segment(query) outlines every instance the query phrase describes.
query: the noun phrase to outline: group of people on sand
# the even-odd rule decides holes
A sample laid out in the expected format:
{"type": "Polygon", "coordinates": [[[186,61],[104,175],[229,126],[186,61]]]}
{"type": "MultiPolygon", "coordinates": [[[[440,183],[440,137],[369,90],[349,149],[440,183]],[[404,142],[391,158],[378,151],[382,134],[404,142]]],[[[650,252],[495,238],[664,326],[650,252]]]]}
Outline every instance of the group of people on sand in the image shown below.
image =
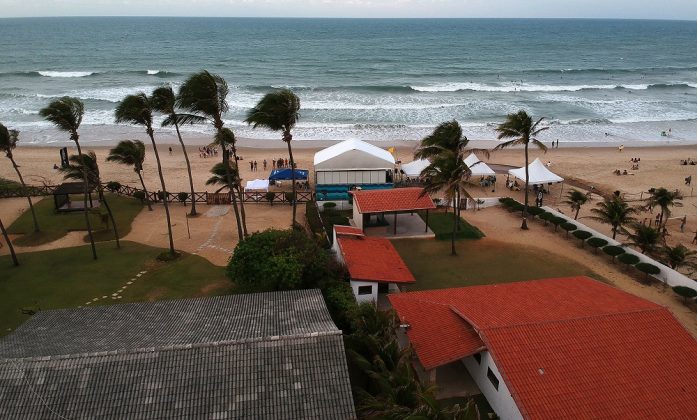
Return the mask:
{"type": "Polygon", "coordinates": [[[218,155],[218,151],[217,146],[201,146],[203,147],[199,147],[199,156],[200,158],[204,158],[213,157],[218,155]]]}
{"type": "Polygon", "coordinates": [[[507,188],[512,191],[520,191],[520,186],[516,178],[512,180],[508,179],[506,182],[506,188],[507,188]]]}
{"type": "Polygon", "coordinates": [[[688,157],[689,158],[680,161],[681,165],[685,166],[686,165],[696,165],[697,163],[697,162],[693,161],[692,159],[688,157]]]}

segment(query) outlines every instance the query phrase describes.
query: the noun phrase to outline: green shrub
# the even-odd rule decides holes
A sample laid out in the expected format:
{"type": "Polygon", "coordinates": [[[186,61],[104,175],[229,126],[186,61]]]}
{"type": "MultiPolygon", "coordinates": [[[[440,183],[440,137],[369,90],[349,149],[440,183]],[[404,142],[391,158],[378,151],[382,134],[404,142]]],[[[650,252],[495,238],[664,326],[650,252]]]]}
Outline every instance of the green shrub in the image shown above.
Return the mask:
{"type": "Polygon", "coordinates": [[[555,227],[555,231],[556,233],[557,229],[561,224],[566,222],[566,220],[564,217],[558,216],[553,216],[550,220],[550,221],[555,227]]]}
{"type": "MultiPolygon", "coordinates": [[[[273,207],[273,202],[275,198],[275,193],[273,192],[266,192],[265,194],[265,198],[273,207]]],[[[307,202],[309,203],[306,204],[312,204],[313,208],[314,207],[314,203],[307,202]]]]}
{"type": "Polygon", "coordinates": [[[336,326],[346,334],[352,332],[354,320],[358,306],[349,283],[342,281],[337,281],[330,284],[322,291],[327,308],[336,326]]]}
{"type": "Polygon", "coordinates": [[[540,215],[545,213],[545,210],[539,207],[530,207],[529,206],[528,213],[534,217],[535,216],[540,216],[540,215]]]}
{"type": "Polygon", "coordinates": [[[613,262],[617,256],[625,253],[626,251],[621,247],[612,245],[608,245],[603,248],[603,252],[612,257],[613,262]]]}
{"type": "Polygon", "coordinates": [[[336,207],[337,206],[335,202],[326,202],[322,204],[322,205],[324,209],[332,209],[336,207]]]}
{"type": "Polygon", "coordinates": [[[694,289],[689,287],[683,286],[676,286],[672,288],[674,292],[683,298],[685,303],[688,303],[688,301],[697,297],[697,290],[694,289]]]}
{"type": "Polygon", "coordinates": [[[595,237],[592,237],[585,242],[594,248],[594,252],[597,253],[597,249],[606,246],[608,243],[608,241],[604,239],[595,237]]]}
{"type": "Polygon", "coordinates": [[[588,239],[592,237],[592,235],[590,232],[579,230],[577,230],[572,233],[577,239],[581,240],[581,244],[583,248],[584,242],[588,239]]]}
{"type": "Polygon", "coordinates": [[[189,194],[185,192],[179,192],[177,195],[177,199],[181,202],[185,204],[187,199],[189,198],[189,194]]]}
{"type": "Polygon", "coordinates": [[[306,209],[305,213],[308,224],[313,234],[326,242],[326,233],[322,224],[318,210],[315,202],[306,202],[306,209]]]}
{"type": "Polygon", "coordinates": [[[158,191],[157,194],[157,196],[160,201],[164,201],[167,195],[166,193],[162,191],[158,191]]]}
{"type": "Polygon", "coordinates": [[[523,211],[524,207],[524,205],[520,203],[516,202],[510,206],[510,209],[515,212],[523,211]]]}
{"type": "Polygon", "coordinates": [[[639,257],[633,254],[627,253],[625,253],[618,256],[617,260],[627,265],[633,265],[637,264],[640,260],[639,257]]]}
{"type": "Polygon", "coordinates": [[[571,231],[575,231],[577,228],[578,227],[574,224],[569,222],[564,222],[559,226],[561,226],[563,230],[567,231],[567,233],[571,231]]]}
{"type": "Polygon", "coordinates": [[[640,271],[644,273],[648,276],[649,275],[655,275],[660,274],[661,271],[660,268],[652,264],[643,262],[638,263],[634,266],[640,271]]]}
{"type": "Polygon", "coordinates": [[[140,200],[141,202],[145,201],[145,195],[144,191],[142,191],[138,190],[133,193],[133,197],[140,200]]]}
{"type": "Polygon", "coordinates": [[[106,189],[111,192],[114,193],[118,191],[122,186],[119,182],[113,181],[111,181],[106,184],[106,189]]]}
{"type": "Polygon", "coordinates": [[[284,195],[285,200],[289,203],[290,203],[291,205],[294,200],[294,196],[292,192],[285,192],[284,195]]]}

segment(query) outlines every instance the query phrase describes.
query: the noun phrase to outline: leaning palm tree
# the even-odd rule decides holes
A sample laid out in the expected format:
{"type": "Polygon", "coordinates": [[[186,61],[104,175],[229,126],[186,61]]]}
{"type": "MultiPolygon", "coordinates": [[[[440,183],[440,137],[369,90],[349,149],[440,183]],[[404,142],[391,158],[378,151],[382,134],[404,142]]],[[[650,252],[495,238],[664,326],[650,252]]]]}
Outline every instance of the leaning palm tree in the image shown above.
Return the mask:
{"type": "Polygon", "coordinates": [[[174,126],[183,152],[187,168],[189,180],[191,196],[191,208],[190,215],[196,215],[196,199],[190,162],[186,148],[181,135],[179,126],[182,121],[187,121],[191,123],[191,118],[177,114],[176,109],[176,99],[175,94],[171,86],[167,85],[154,90],[152,96],[153,108],[157,111],[162,113],[167,116],[162,123],[162,127],[174,126]]]}
{"type": "Polygon", "coordinates": [[[527,222],[527,217],[529,197],[528,185],[529,181],[529,155],[528,148],[531,143],[546,152],[547,147],[535,137],[550,127],[539,127],[539,124],[544,120],[544,116],[533,123],[533,118],[521,109],[518,113],[508,114],[506,120],[497,126],[498,139],[512,139],[496,146],[494,150],[504,149],[509,147],[522,145],[524,146],[525,166],[525,179],[524,206],[522,214],[522,229],[528,229],[527,222]]]}
{"type": "Polygon", "coordinates": [[[109,162],[115,162],[121,164],[133,166],[133,169],[137,174],[144,192],[145,200],[149,211],[152,211],[152,207],[149,198],[148,192],[142,175],[144,159],[145,159],[145,146],[143,142],[139,140],[123,140],[118,143],[117,146],[111,149],[106,160],[109,162]]]}
{"type": "MultiPolygon", "coordinates": [[[[197,123],[208,121],[212,124],[216,131],[215,142],[221,147],[224,169],[231,168],[237,170],[238,162],[236,147],[236,140],[232,130],[224,128],[223,114],[228,111],[229,107],[226,99],[229,91],[226,81],[220,76],[204,70],[189,77],[182,85],[177,96],[176,105],[190,113],[188,114],[181,114],[179,120],[180,124],[189,123],[197,123]],[[232,162],[230,162],[230,153],[232,153],[232,162]]],[[[243,240],[247,235],[247,231],[242,188],[238,185],[231,193],[231,204],[233,208],[236,220],[239,240],[243,240]],[[237,202],[239,196],[239,209],[237,202]]],[[[235,185],[230,178],[227,185],[235,185]]],[[[231,172],[226,175],[231,178],[231,172]]]]}
{"type": "Polygon", "coordinates": [[[658,250],[658,246],[661,240],[661,236],[659,230],[651,226],[639,223],[635,223],[633,227],[635,232],[628,232],[629,244],[639,247],[642,254],[653,254],[658,250]]]}
{"type": "Polygon", "coordinates": [[[691,250],[681,244],[677,244],[675,247],[664,246],[662,250],[663,258],[664,262],[673,269],[676,270],[684,266],[686,266],[694,270],[697,266],[697,251],[691,250]]]}
{"type": "Polygon", "coordinates": [[[575,210],[575,215],[574,220],[577,220],[581,207],[588,202],[588,196],[582,192],[573,188],[572,190],[567,193],[567,199],[563,202],[569,205],[574,212],[575,210]]]}
{"type": "Polygon", "coordinates": [[[295,228],[296,224],[296,212],[297,204],[295,174],[295,167],[291,144],[292,139],[292,135],[291,131],[295,126],[299,118],[300,102],[299,98],[290,89],[282,89],[278,91],[266,94],[247,114],[246,123],[251,124],[253,128],[262,127],[275,131],[280,131],[282,134],[282,140],[286,143],[289,155],[289,160],[291,168],[292,194],[292,227],[295,228]]]}
{"type": "Polygon", "coordinates": [[[19,179],[29,205],[32,216],[34,228],[34,232],[39,232],[40,230],[36,214],[30,194],[22,175],[16,162],[14,159],[13,152],[19,140],[19,131],[15,130],[8,130],[4,125],[0,123],[0,151],[5,153],[7,158],[9,159],[19,179]]]}
{"type": "MultiPolygon", "coordinates": [[[[71,140],[75,143],[79,155],[82,160],[83,155],[80,143],[78,130],[82,121],[84,113],[84,105],[79,99],[66,96],[53,101],[46,107],[40,110],[39,114],[44,118],[55,125],[59,130],[69,132],[71,140]]],[[[83,173],[83,201],[84,215],[92,252],[94,260],[98,259],[90,221],[87,200],[89,192],[88,173],[83,173]]],[[[83,168],[85,166],[83,161],[83,168]]]]}
{"type": "Polygon", "coordinates": [[[0,231],[2,234],[9,249],[12,261],[15,266],[19,266],[19,262],[15,251],[13,245],[10,240],[9,236],[2,222],[2,220],[0,220],[0,231]]]}
{"type": "Polygon", "coordinates": [[[659,217],[659,228],[663,226],[664,217],[666,221],[671,214],[671,207],[677,206],[681,206],[680,196],[677,191],[670,191],[665,188],[658,188],[651,191],[651,195],[646,199],[647,206],[651,208],[658,207],[662,210],[659,217]]]}
{"type": "Polygon", "coordinates": [[[166,216],[169,239],[169,251],[172,256],[176,255],[173,239],[171,220],[168,203],[167,190],[157,147],[154,137],[154,129],[152,128],[153,116],[152,100],[144,93],[141,92],[134,95],[127,95],[117,106],[115,112],[115,117],[116,123],[129,123],[144,126],[152,144],[156,160],[161,187],[164,195],[163,200],[166,216]]]}
{"type": "Polygon", "coordinates": [[[210,171],[212,175],[206,182],[205,185],[216,186],[222,186],[215,192],[218,192],[226,188],[228,188],[232,192],[240,180],[235,170],[231,168],[226,169],[223,163],[216,163],[210,171]],[[230,173],[230,177],[228,179],[228,172],[230,173]],[[228,181],[228,180],[232,180],[232,184],[228,181]]]}
{"type": "Polygon", "coordinates": [[[637,209],[630,207],[624,199],[618,195],[614,195],[598,203],[596,208],[590,210],[593,215],[585,217],[590,219],[611,225],[612,229],[612,238],[616,240],[616,236],[619,231],[624,231],[624,226],[636,221],[634,215],[638,213],[637,209]]]}
{"type": "Polygon", "coordinates": [[[73,155],[68,158],[69,163],[67,167],[60,168],[60,172],[64,174],[64,179],[81,180],[84,173],[88,173],[88,180],[90,187],[97,190],[100,202],[105,207],[113,229],[117,248],[120,248],[120,244],[118,232],[114,217],[104,193],[104,189],[101,181],[97,158],[94,151],[89,151],[81,157],[78,155],[73,155]]]}

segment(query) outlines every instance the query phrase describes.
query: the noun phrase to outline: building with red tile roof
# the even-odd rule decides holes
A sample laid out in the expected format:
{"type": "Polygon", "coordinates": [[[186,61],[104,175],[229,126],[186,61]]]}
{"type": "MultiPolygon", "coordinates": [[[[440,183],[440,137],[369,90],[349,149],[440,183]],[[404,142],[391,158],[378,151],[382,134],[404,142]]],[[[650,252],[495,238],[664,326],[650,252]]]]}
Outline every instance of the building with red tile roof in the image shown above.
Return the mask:
{"type": "Polygon", "coordinates": [[[339,261],[345,264],[350,276],[351,286],[358,302],[372,301],[377,303],[378,293],[400,292],[403,285],[414,283],[415,279],[406,264],[388,239],[377,237],[369,237],[364,235],[360,229],[354,227],[334,225],[334,244],[333,248],[339,261]]]}
{"type": "Polygon", "coordinates": [[[436,369],[451,363],[463,363],[500,418],[550,419],[569,418],[697,418],[697,342],[665,308],[586,277],[575,277],[407,293],[388,296],[397,312],[420,362],[437,382],[436,369]]]}
{"type": "MultiPolygon", "coordinates": [[[[370,224],[371,216],[382,218],[387,214],[392,214],[392,225],[393,234],[397,234],[397,224],[398,214],[403,213],[414,213],[418,211],[425,210],[427,215],[429,210],[435,209],[436,207],[429,195],[424,193],[423,188],[415,187],[399,188],[375,190],[356,190],[350,192],[353,197],[353,220],[357,227],[362,229],[370,224]]],[[[425,225],[424,233],[429,232],[425,225]]]]}

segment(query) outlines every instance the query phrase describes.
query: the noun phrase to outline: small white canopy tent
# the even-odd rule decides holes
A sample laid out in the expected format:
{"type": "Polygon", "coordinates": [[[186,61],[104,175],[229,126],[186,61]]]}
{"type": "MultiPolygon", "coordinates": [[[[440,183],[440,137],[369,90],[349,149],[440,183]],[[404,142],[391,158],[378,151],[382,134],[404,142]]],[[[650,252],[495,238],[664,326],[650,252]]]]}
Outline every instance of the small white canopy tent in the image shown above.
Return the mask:
{"type": "Polygon", "coordinates": [[[267,179],[257,179],[253,180],[247,181],[245,188],[245,191],[267,191],[268,193],[269,187],[269,180],[267,179]]]}
{"type": "Polygon", "coordinates": [[[421,173],[430,163],[427,159],[420,159],[401,165],[401,169],[404,173],[405,176],[410,177],[419,177],[421,173]]]}
{"type": "MultiPolygon", "coordinates": [[[[529,179],[529,184],[532,185],[539,184],[560,183],[564,181],[564,179],[550,171],[537,157],[533,162],[528,165],[529,179]]],[[[525,167],[510,170],[507,173],[525,182],[525,167]]]]}
{"type": "Polygon", "coordinates": [[[351,170],[374,169],[394,169],[395,160],[390,152],[381,148],[360,140],[346,140],[319,151],[314,156],[314,164],[315,170],[351,170]]]}
{"type": "Polygon", "coordinates": [[[465,164],[469,167],[472,173],[472,176],[495,176],[495,171],[483,162],[472,152],[468,157],[464,159],[465,164]]]}

